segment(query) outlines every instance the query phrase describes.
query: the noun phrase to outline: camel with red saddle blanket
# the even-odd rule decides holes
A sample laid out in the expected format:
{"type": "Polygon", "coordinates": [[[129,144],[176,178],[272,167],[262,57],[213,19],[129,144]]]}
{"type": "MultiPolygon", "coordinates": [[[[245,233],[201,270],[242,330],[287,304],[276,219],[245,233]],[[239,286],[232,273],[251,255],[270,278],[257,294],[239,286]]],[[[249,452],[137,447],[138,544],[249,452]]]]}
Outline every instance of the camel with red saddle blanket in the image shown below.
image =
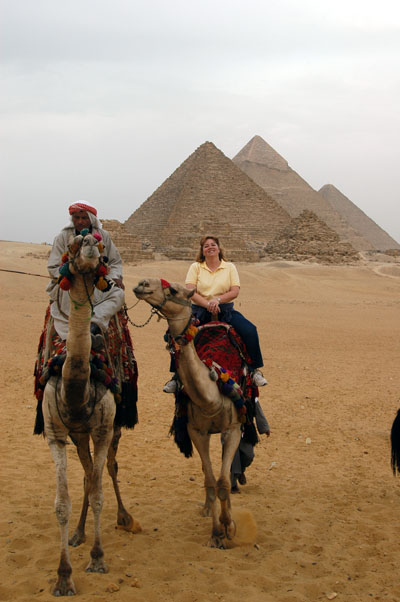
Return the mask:
{"type": "Polygon", "coordinates": [[[179,353],[178,374],[189,400],[187,410],[187,427],[188,433],[201,458],[206,494],[204,514],[212,516],[212,530],[209,542],[210,547],[225,548],[228,540],[235,536],[235,524],[232,518],[230,498],[230,469],[233,458],[240,441],[241,433],[240,411],[235,406],[231,398],[221,392],[216,382],[210,375],[210,370],[199,357],[193,343],[194,329],[192,322],[191,298],[194,292],[181,285],[154,278],[148,278],[140,281],[133,290],[137,298],[144,300],[163,315],[168,321],[170,335],[179,353]],[[224,452],[218,481],[214,476],[209,452],[210,436],[221,432],[224,442],[224,452]],[[219,514],[217,499],[221,504],[219,514]]]}
{"type": "Polygon", "coordinates": [[[58,570],[58,579],[52,593],[57,596],[76,594],[67,544],[76,546],[85,541],[85,522],[89,503],[92,509],[94,520],[94,540],[91,552],[91,560],[86,570],[90,572],[107,572],[101,540],[100,527],[100,518],[103,502],[102,477],[105,462],[112,478],[118,503],[118,525],[133,531],[140,531],[140,526],[123,507],[117,481],[117,465],[115,460],[121,428],[114,425],[116,406],[113,394],[104,385],[92,384],[90,363],[91,349],[90,321],[92,310],[92,299],[94,288],[99,279],[104,291],[106,268],[102,262],[100,241],[90,234],[76,236],[70,240],[68,256],[65,260],[64,276],[68,276],[71,302],[66,345],[66,355],[61,374],[51,376],[44,387],[43,404],[44,432],[55,464],[57,489],[55,507],[61,535],[61,552],[58,570]],[[78,455],[85,472],[83,505],[79,522],[73,537],[68,541],[68,525],[71,508],[71,502],[68,494],[66,449],[68,435],[77,447],[78,455]],[[89,447],[90,437],[93,443],[93,459],[89,447]]]}

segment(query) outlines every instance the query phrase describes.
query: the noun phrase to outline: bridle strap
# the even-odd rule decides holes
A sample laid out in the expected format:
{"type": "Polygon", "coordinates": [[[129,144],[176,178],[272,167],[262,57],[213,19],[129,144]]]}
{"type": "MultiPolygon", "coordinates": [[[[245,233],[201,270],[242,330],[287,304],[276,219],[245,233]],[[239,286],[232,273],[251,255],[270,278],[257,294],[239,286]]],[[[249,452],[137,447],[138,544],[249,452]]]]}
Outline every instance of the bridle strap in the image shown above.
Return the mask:
{"type": "MultiPolygon", "coordinates": [[[[75,259],[79,253],[81,249],[83,242],[83,237],[81,241],[80,240],[79,246],[75,253],[70,257],[69,262],[73,265],[76,270],[77,274],[83,275],[88,274],[92,272],[92,270],[90,269],[86,271],[80,271],[76,266],[75,259]]],[[[99,260],[96,268],[96,270],[101,263],[101,257],[100,255],[99,260]]]]}
{"type": "Polygon", "coordinates": [[[190,326],[192,322],[193,318],[193,314],[191,314],[188,321],[185,326],[181,333],[174,337],[171,336],[172,340],[176,342],[179,346],[179,343],[181,346],[187,344],[187,340],[184,335],[190,326]],[[182,338],[183,340],[184,341],[180,342],[182,338]]]}
{"type": "MultiPolygon", "coordinates": [[[[91,294],[89,292],[86,280],[86,275],[90,273],[90,271],[85,272],[81,271],[77,268],[75,263],[75,259],[80,251],[82,246],[84,237],[83,236],[78,244],[77,250],[73,253],[69,250],[69,261],[74,267],[76,271],[79,275],[83,276],[84,283],[88,301],[91,307],[93,316],[94,311],[94,307],[91,298],[91,294]]],[[[61,306],[59,298],[60,292],[60,288],[58,288],[57,295],[57,305],[61,315],[68,320],[68,316],[61,310],[61,306]]],[[[75,305],[75,307],[86,304],[86,303],[82,304],[72,299],[69,294],[71,300],[75,305]]],[[[96,271],[101,262],[101,257],[100,255],[96,271]]]]}
{"type": "MultiPolygon", "coordinates": [[[[170,287],[167,282],[161,279],[161,283],[163,290],[164,294],[164,298],[162,302],[157,305],[151,304],[153,309],[157,312],[162,310],[163,306],[169,301],[182,306],[190,307],[193,305],[189,299],[182,299],[173,295],[170,291],[170,287]]],[[[179,345],[184,345],[188,342],[185,338],[185,334],[192,322],[193,316],[192,311],[191,311],[187,322],[180,334],[174,337],[170,336],[171,340],[179,345]]]]}
{"type": "Polygon", "coordinates": [[[154,308],[160,311],[165,304],[169,301],[173,302],[173,303],[185,306],[191,307],[191,301],[187,299],[182,299],[178,298],[174,295],[171,294],[171,292],[166,292],[169,288],[170,287],[165,287],[164,289],[163,287],[164,294],[164,298],[162,302],[160,304],[156,305],[152,303],[151,304],[154,308]]]}

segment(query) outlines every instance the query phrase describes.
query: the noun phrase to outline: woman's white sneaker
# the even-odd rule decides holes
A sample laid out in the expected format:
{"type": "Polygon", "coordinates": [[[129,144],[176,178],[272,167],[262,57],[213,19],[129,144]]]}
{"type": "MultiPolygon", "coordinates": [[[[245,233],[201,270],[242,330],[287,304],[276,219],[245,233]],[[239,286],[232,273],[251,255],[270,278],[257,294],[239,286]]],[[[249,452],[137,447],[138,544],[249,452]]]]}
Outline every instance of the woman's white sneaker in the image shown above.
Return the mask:
{"type": "Polygon", "coordinates": [[[171,379],[165,384],[163,388],[163,392],[168,393],[175,393],[177,389],[177,382],[175,379],[171,379]]]}
{"type": "Polygon", "coordinates": [[[252,380],[254,385],[258,387],[261,387],[267,385],[268,383],[266,379],[260,370],[255,370],[252,375],[252,380]]]}

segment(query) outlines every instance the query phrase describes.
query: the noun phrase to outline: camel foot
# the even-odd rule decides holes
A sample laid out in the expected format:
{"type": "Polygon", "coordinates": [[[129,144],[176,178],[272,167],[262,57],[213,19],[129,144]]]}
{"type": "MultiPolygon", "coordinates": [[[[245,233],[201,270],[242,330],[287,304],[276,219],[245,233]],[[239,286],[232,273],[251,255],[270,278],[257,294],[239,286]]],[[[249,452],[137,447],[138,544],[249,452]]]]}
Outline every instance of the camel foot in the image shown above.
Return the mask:
{"type": "Polygon", "coordinates": [[[116,528],[128,531],[128,532],[137,533],[143,532],[140,523],[127,513],[122,516],[119,516],[117,520],[117,524],[116,528]]]}
{"type": "Polygon", "coordinates": [[[56,584],[52,590],[52,594],[57,597],[64,596],[71,596],[76,594],[76,591],[74,583],[71,577],[66,578],[64,577],[59,577],[56,584]]]}
{"type": "Polygon", "coordinates": [[[208,543],[208,547],[220,549],[226,549],[226,541],[224,536],[214,535],[213,534],[208,543]]]}
{"type": "Polygon", "coordinates": [[[230,524],[224,528],[226,537],[229,540],[233,539],[236,533],[236,524],[232,519],[230,523],[230,524]]]}
{"type": "Polygon", "coordinates": [[[105,562],[103,557],[99,558],[92,558],[91,562],[89,564],[86,569],[86,572],[95,573],[103,573],[103,574],[108,572],[108,568],[105,562]]]}
{"type": "Polygon", "coordinates": [[[84,532],[78,529],[77,529],[71,538],[69,538],[69,545],[73,547],[77,547],[86,541],[86,537],[84,532]]]}

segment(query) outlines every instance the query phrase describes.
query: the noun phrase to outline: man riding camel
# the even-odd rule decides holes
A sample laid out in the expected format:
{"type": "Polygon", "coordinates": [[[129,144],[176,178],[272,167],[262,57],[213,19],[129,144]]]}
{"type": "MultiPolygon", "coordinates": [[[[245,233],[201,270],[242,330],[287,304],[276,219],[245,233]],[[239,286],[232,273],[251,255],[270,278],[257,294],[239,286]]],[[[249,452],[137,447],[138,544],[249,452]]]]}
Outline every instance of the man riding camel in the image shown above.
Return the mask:
{"type": "Polygon", "coordinates": [[[124,303],[124,286],[122,280],[122,259],[108,232],[103,229],[97,215],[97,210],[83,201],[79,201],[69,206],[70,221],[55,238],[48,262],[48,270],[52,279],[46,290],[50,296],[50,311],[54,321],[54,327],[58,335],[65,341],[68,330],[69,305],[70,301],[68,291],[62,290],[57,283],[59,276],[59,269],[62,262],[62,256],[67,250],[70,238],[79,234],[86,229],[91,233],[100,235],[104,246],[104,254],[108,259],[107,263],[109,270],[108,278],[113,282],[110,290],[104,293],[96,288],[93,302],[94,312],[91,322],[91,327],[93,346],[99,348],[102,344],[102,334],[107,330],[110,319],[121,309],[124,303]]]}
{"type": "MultiPolygon", "coordinates": [[[[137,399],[137,380],[138,372],[128,325],[128,319],[124,305],[125,301],[124,286],[122,280],[122,262],[121,257],[108,232],[104,230],[97,216],[97,210],[83,201],[78,201],[69,207],[70,221],[55,238],[48,260],[48,270],[52,279],[46,289],[50,297],[50,303],[47,309],[43,328],[40,338],[35,369],[35,395],[38,400],[38,411],[41,412],[41,401],[45,384],[48,377],[47,365],[55,354],[62,358],[65,351],[65,344],[68,332],[68,324],[70,303],[74,301],[60,279],[60,268],[63,264],[70,240],[80,234],[84,235],[90,233],[102,244],[102,256],[107,265],[106,284],[103,291],[96,287],[90,302],[92,306],[91,328],[92,344],[92,354],[102,358],[101,365],[105,360],[108,370],[106,380],[118,383],[117,420],[119,425],[132,428],[137,421],[136,403],[137,399]]],[[[39,435],[43,428],[39,415],[34,432],[39,435]]],[[[88,290],[88,300],[92,292],[88,290]]]]}

